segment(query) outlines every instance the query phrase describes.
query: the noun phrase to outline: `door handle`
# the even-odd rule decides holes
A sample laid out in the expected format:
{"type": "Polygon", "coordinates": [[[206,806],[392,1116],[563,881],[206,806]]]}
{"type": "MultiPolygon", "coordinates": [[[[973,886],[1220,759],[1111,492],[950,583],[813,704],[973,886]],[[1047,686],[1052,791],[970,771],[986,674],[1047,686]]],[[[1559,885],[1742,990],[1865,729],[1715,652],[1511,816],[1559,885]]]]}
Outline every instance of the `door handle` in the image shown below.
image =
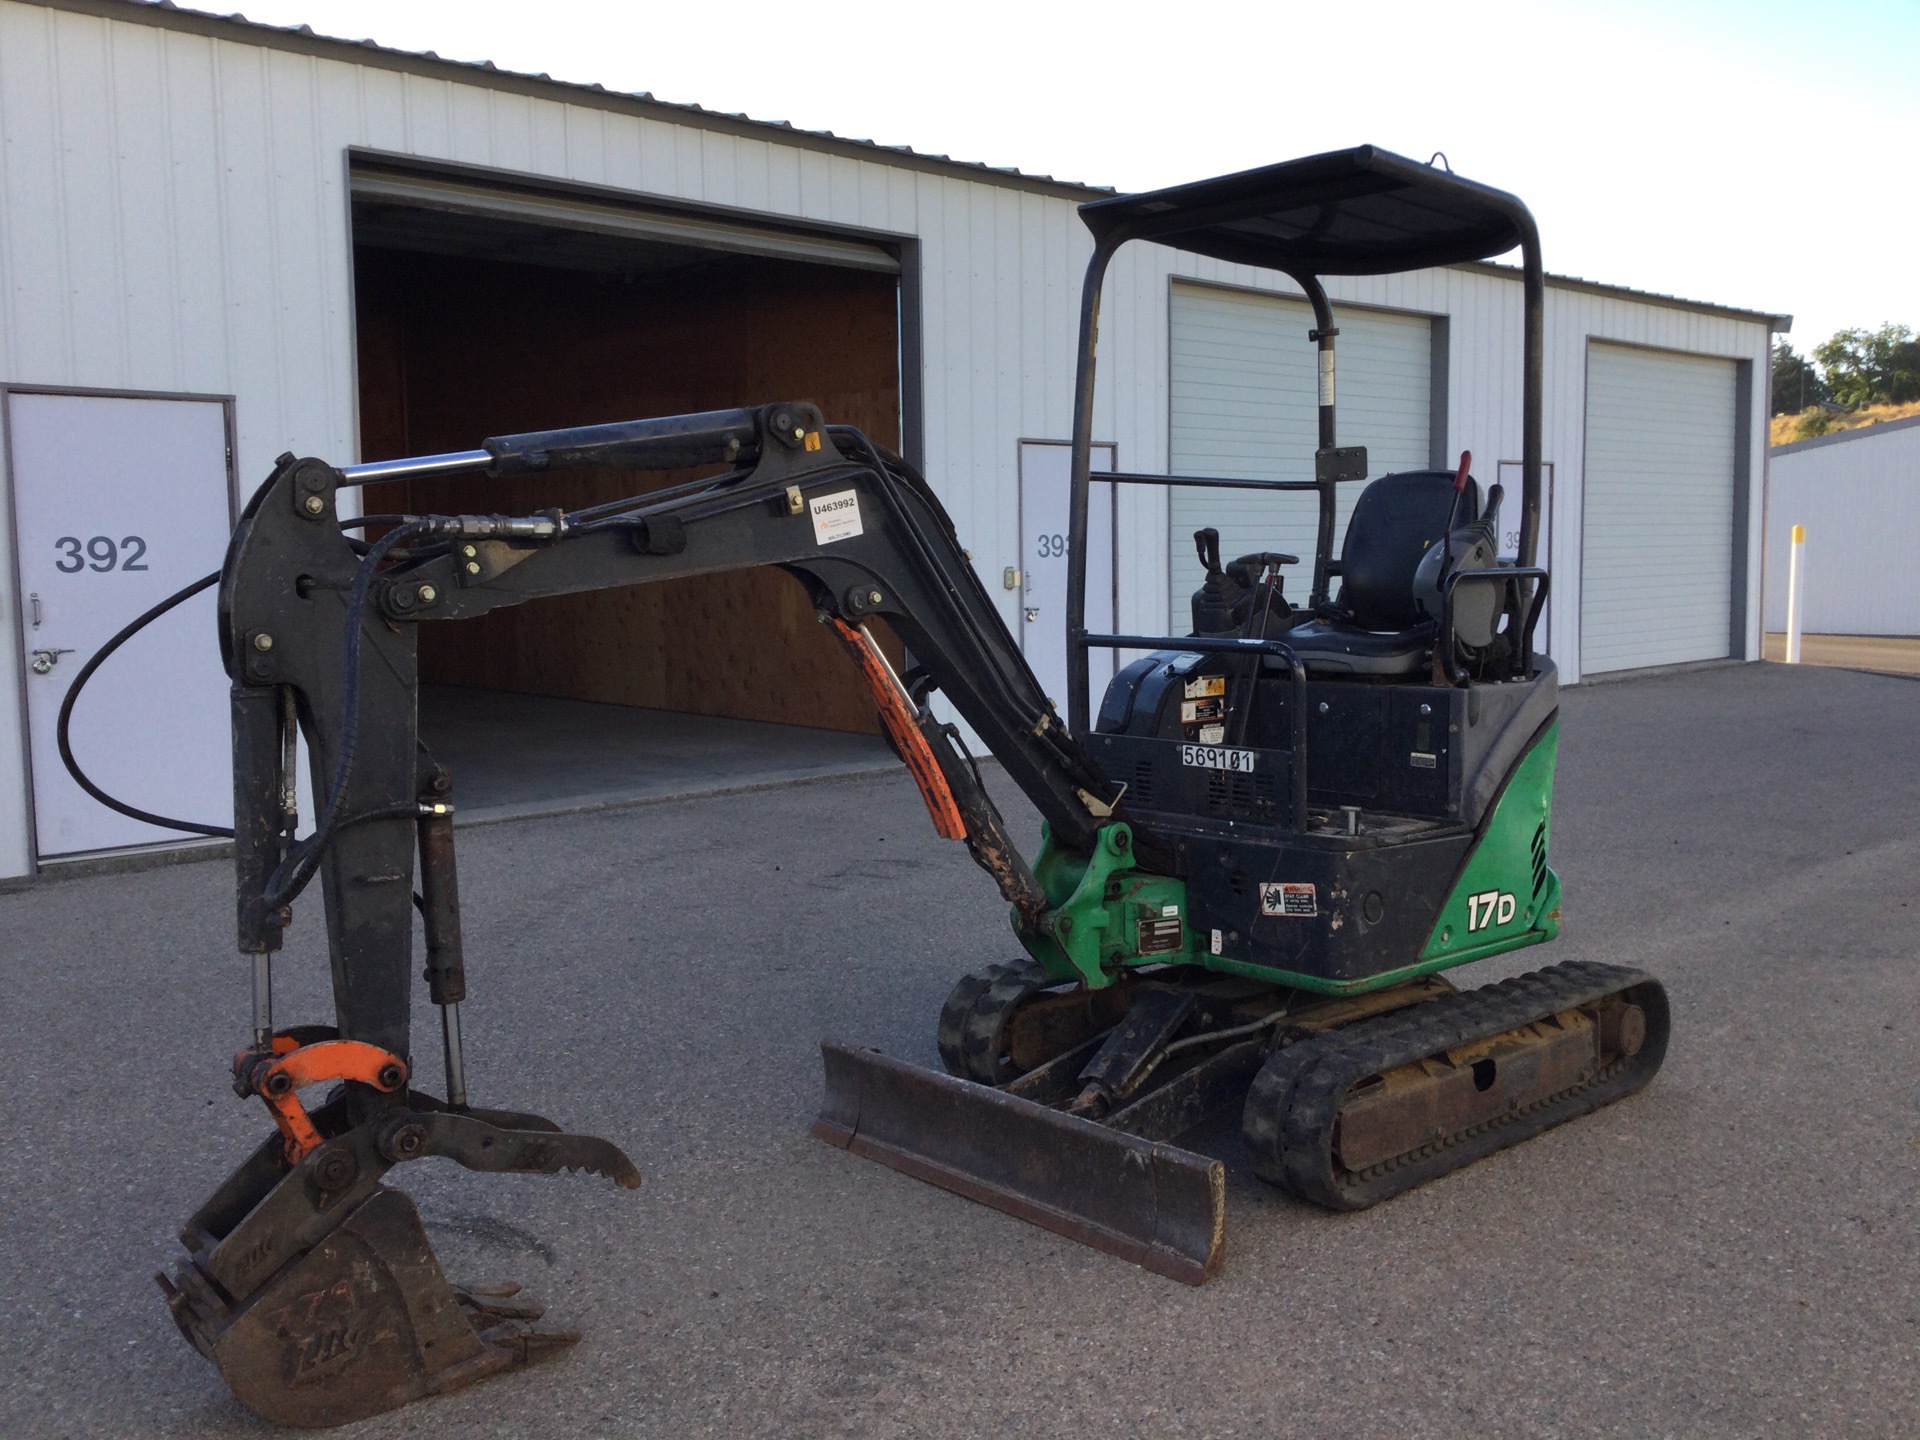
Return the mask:
{"type": "Polygon", "coordinates": [[[32,651],[31,668],[36,674],[45,675],[51,672],[58,663],[58,656],[75,652],[69,648],[37,648],[32,651]]]}

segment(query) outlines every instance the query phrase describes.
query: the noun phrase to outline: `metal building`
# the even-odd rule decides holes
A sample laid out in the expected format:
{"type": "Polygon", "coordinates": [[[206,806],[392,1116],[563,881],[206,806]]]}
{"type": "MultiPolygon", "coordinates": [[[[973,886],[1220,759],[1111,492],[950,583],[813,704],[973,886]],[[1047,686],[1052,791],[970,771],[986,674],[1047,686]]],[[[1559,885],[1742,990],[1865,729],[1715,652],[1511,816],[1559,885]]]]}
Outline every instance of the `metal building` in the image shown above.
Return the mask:
{"type": "Polygon", "coordinates": [[[1766,627],[1769,632],[1785,631],[1791,530],[1796,525],[1805,526],[1802,626],[1811,635],[1920,637],[1920,593],[1915,587],[1916,556],[1920,556],[1920,415],[1775,447],[1771,452],[1766,521],[1766,627]]]}
{"type": "MultiPolygon", "coordinates": [[[[801,397],[899,447],[928,473],[1043,679],[1061,667],[1060,555],[1077,302],[1089,242],[1074,207],[1103,191],[627,95],[127,0],[0,0],[0,402],[6,431],[0,620],[21,642],[2,654],[0,878],[64,857],[179,838],[103,811],[72,785],[54,753],[53,720],[75,665],[142,607],[217,565],[232,511],[286,449],[342,461],[468,447],[488,433],[801,397]]],[[[1565,677],[1759,652],[1760,510],[1769,337],[1784,318],[1553,278],[1547,294],[1549,645],[1565,677]]],[[[547,602],[422,635],[423,675],[439,682],[855,730],[871,721],[789,582],[760,574],[547,602]]],[[[1314,444],[1306,310],[1281,276],[1134,245],[1108,275],[1096,429],[1117,469],[1299,478],[1314,444]]],[[[1474,455],[1483,482],[1520,458],[1519,272],[1470,265],[1328,286],[1340,311],[1342,443],[1368,445],[1374,474],[1474,455]]],[[[105,787],[166,814],[224,815],[224,693],[204,594],[124,651],[75,713],[74,739],[105,787]]],[[[1120,631],[1182,630],[1196,524],[1219,524],[1230,551],[1302,546],[1306,508],[1128,485],[1104,504],[1112,561],[1094,572],[1120,631]]],[[[376,510],[452,502],[424,486],[371,496],[376,510]]],[[[505,484],[455,508],[512,509],[526,495],[505,484]]],[[[588,504],[606,478],[539,501],[588,504]]]]}

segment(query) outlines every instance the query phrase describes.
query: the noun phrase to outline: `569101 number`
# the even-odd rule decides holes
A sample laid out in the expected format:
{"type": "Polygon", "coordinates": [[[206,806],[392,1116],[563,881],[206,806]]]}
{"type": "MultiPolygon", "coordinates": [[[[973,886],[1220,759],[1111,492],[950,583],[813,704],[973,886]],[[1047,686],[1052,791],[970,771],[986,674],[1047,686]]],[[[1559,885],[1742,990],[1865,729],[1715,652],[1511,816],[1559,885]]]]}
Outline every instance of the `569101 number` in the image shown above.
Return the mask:
{"type": "Polygon", "coordinates": [[[145,571],[149,569],[143,558],[147,550],[147,542],[140,536],[127,536],[117,543],[108,535],[95,535],[84,542],[73,536],[60,537],[54,543],[63,556],[56,561],[56,569],[64,573],[77,573],[85,569],[106,573],[117,569],[123,571],[145,571]]]}

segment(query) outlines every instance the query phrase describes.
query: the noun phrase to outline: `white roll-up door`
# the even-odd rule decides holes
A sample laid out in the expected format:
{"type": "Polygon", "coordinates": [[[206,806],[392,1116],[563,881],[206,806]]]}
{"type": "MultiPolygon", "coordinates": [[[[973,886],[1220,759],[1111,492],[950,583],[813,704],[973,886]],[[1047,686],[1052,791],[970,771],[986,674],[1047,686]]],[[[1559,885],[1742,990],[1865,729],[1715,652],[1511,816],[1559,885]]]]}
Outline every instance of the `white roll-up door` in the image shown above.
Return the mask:
{"type": "MultiPolygon", "coordinates": [[[[1317,348],[1307,337],[1313,325],[1311,308],[1303,301],[1191,284],[1174,285],[1170,316],[1171,472],[1235,478],[1311,481],[1317,441],[1317,348]]],[[[1370,476],[1428,466],[1431,440],[1432,322],[1426,317],[1336,307],[1336,415],[1339,444],[1368,446],[1370,476]]],[[[1219,529],[1225,558],[1263,550],[1298,554],[1302,563],[1287,570],[1286,593],[1298,603],[1310,590],[1318,504],[1312,493],[1266,494],[1174,486],[1170,492],[1170,621],[1174,635],[1190,630],[1189,596],[1202,580],[1192,534],[1206,525],[1219,529]]],[[[1363,485],[1342,485],[1335,540],[1336,556],[1350,511],[1363,485]]]]}
{"type": "Polygon", "coordinates": [[[1588,354],[1580,612],[1582,672],[1588,674],[1725,657],[1730,654],[1736,477],[1736,364],[1732,361],[1592,344],[1588,354]]]}

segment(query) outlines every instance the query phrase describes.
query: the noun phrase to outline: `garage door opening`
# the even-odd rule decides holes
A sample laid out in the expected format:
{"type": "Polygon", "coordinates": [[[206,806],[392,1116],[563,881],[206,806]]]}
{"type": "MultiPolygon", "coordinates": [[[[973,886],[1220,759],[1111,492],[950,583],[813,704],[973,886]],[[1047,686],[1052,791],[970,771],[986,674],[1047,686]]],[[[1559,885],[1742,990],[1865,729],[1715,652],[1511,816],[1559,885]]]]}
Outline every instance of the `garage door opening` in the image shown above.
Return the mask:
{"type": "MultiPolygon", "coordinates": [[[[898,265],[876,249],[851,266],[644,235],[612,234],[406,204],[360,194],[356,177],[354,258],[362,459],[466,450],[490,435],[799,399],[897,449],[901,438],[898,265]]],[[[467,806],[537,806],[545,801],[708,787],[764,774],[788,776],[873,764],[886,755],[868,695],[795,579],[764,569],[534,601],[477,618],[420,626],[423,738],[460,773],[467,806]]],[[[507,481],[464,477],[396,482],[367,489],[370,512],[529,512],[557,505],[572,510],[704,474],[602,470],[507,481]]]]}

